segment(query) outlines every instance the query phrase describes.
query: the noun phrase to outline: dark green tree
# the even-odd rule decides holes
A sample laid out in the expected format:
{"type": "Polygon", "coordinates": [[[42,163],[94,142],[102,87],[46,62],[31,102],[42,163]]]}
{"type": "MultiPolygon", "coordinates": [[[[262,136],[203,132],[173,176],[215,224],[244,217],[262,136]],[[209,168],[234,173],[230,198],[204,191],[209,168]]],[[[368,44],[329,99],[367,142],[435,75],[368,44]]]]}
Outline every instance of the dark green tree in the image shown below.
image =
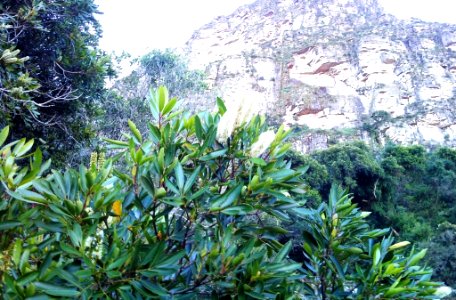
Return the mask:
{"type": "MultiPolygon", "coordinates": [[[[360,142],[335,145],[327,149],[313,153],[312,157],[327,169],[330,179],[334,182],[336,182],[349,189],[353,192],[354,202],[358,203],[363,208],[368,208],[376,198],[376,192],[379,179],[382,177],[382,170],[373,153],[364,143],[360,142]]],[[[329,193],[328,185],[324,185],[325,189],[321,191],[325,196],[329,193]]]]}
{"type": "Polygon", "coordinates": [[[379,196],[381,200],[376,203],[374,209],[379,217],[378,222],[395,228],[399,234],[405,235],[404,238],[415,240],[425,240],[429,239],[439,224],[443,222],[456,223],[456,216],[454,205],[456,201],[456,193],[454,189],[456,182],[456,150],[444,147],[428,152],[423,146],[415,145],[411,146],[389,145],[382,152],[381,165],[384,173],[379,190],[379,196]]]}
{"type": "Polygon", "coordinates": [[[202,90],[206,87],[203,81],[204,77],[204,73],[196,70],[190,70],[185,59],[181,56],[168,49],[163,51],[155,50],[147,54],[140,59],[139,62],[144,71],[144,73],[147,77],[150,85],[155,88],[161,85],[167,85],[170,93],[170,94],[177,97],[181,97],[190,92],[197,92],[202,90]]]}
{"type": "Polygon", "coordinates": [[[11,125],[16,136],[38,136],[47,142],[47,149],[53,153],[63,153],[82,145],[92,134],[90,119],[101,113],[100,109],[105,90],[104,81],[107,76],[113,74],[109,57],[97,48],[101,31],[99,23],[95,18],[97,7],[92,0],[57,0],[53,1],[5,0],[0,3],[0,61],[2,67],[0,71],[1,82],[0,89],[0,123],[11,125]]]}

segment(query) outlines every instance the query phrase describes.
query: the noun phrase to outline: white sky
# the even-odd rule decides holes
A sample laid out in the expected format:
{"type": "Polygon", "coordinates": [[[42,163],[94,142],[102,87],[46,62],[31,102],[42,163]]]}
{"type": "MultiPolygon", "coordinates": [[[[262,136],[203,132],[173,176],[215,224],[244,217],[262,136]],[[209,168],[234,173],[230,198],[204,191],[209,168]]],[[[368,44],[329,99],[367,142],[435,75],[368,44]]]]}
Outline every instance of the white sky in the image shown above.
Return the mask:
{"type": "MultiPolygon", "coordinates": [[[[241,5],[254,2],[254,0],[118,0],[96,0],[103,15],[98,16],[103,28],[103,37],[100,42],[100,46],[109,52],[114,51],[118,54],[125,51],[135,56],[142,55],[153,49],[175,48],[183,45],[191,36],[193,32],[219,15],[228,15],[241,5]]],[[[387,12],[391,13],[400,18],[407,18],[414,17],[429,21],[456,23],[456,0],[379,0],[387,12]]]]}

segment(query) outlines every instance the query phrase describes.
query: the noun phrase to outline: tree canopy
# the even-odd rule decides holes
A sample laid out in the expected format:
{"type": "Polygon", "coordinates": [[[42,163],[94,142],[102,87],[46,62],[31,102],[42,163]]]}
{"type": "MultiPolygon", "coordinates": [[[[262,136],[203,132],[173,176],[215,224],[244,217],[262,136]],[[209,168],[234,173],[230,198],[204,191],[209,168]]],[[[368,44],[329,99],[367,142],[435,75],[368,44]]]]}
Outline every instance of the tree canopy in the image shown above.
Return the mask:
{"type": "Polygon", "coordinates": [[[40,136],[47,144],[47,149],[52,153],[67,151],[86,142],[91,134],[89,120],[100,112],[99,107],[104,96],[104,82],[106,77],[113,74],[109,57],[96,47],[102,31],[96,17],[97,7],[92,0],[59,0],[53,1],[5,0],[0,3],[0,72],[1,83],[0,88],[0,124],[11,125],[18,136],[40,136]]]}

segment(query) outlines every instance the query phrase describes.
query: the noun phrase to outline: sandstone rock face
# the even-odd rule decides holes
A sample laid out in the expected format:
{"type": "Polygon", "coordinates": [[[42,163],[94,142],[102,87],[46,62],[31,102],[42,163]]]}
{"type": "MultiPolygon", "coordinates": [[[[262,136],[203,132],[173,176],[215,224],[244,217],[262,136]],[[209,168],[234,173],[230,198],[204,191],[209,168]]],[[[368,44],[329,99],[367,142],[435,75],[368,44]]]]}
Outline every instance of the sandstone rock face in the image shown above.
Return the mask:
{"type": "Polygon", "coordinates": [[[325,147],[333,142],[360,139],[382,144],[389,141],[407,144],[418,143],[433,145],[456,145],[455,87],[456,73],[456,26],[436,23],[428,23],[417,20],[405,22],[384,13],[376,0],[259,0],[254,3],[240,8],[230,16],[219,17],[196,32],[186,45],[186,54],[190,60],[191,67],[206,71],[210,90],[208,102],[215,96],[221,96],[228,104],[240,96],[249,102],[249,96],[261,99],[261,110],[269,116],[273,123],[283,123],[296,128],[298,135],[294,145],[303,152],[325,147]]]}

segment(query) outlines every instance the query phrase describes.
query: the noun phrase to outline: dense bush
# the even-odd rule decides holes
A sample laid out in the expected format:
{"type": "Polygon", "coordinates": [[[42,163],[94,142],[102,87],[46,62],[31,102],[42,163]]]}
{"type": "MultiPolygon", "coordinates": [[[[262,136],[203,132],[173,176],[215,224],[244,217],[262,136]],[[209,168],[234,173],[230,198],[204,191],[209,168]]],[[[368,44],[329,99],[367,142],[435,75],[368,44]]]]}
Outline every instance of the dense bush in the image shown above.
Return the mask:
{"type": "Polygon", "coordinates": [[[320,205],[318,209],[308,215],[308,227],[304,231],[304,245],[305,255],[308,259],[305,270],[306,276],[303,280],[308,291],[319,299],[383,299],[387,298],[400,299],[426,299],[434,297],[432,288],[439,285],[429,281],[432,273],[430,269],[417,266],[418,262],[425,256],[426,250],[405,252],[404,247],[409,246],[409,242],[394,243],[392,236],[384,237],[390,229],[382,229],[370,230],[366,218],[370,213],[360,211],[343,190],[337,189],[333,185],[327,202],[320,205]]]}
{"type": "Polygon", "coordinates": [[[456,262],[455,258],[456,248],[456,226],[452,224],[442,224],[436,233],[428,243],[424,243],[422,244],[429,248],[429,252],[427,256],[427,263],[433,267],[435,276],[450,286],[456,286],[456,262]]]}
{"type": "Polygon", "coordinates": [[[380,214],[382,223],[395,226],[404,238],[416,240],[428,240],[439,224],[443,222],[455,223],[453,215],[456,198],[454,187],[456,183],[456,151],[445,147],[428,152],[421,146],[410,146],[388,145],[382,153],[381,162],[384,173],[380,186],[381,194],[380,199],[375,208],[380,214]]]}
{"type": "MultiPolygon", "coordinates": [[[[364,143],[356,142],[355,143],[335,145],[325,150],[317,151],[311,155],[317,162],[326,167],[331,181],[336,182],[349,189],[353,192],[355,202],[368,209],[375,200],[376,185],[382,176],[382,170],[375,158],[373,152],[364,143]]],[[[328,194],[328,190],[321,190],[324,194],[328,194]]]]}
{"type": "Polygon", "coordinates": [[[310,167],[305,176],[305,180],[309,187],[306,197],[311,200],[315,198],[309,195],[327,195],[329,188],[329,182],[337,182],[353,191],[355,202],[360,204],[362,208],[374,212],[369,222],[375,226],[385,226],[392,227],[394,235],[404,239],[420,243],[432,249],[432,257],[429,261],[434,268],[438,269],[437,278],[453,285],[456,280],[456,274],[451,262],[454,257],[454,252],[438,251],[434,248],[442,250],[443,240],[438,228],[442,224],[449,224],[453,227],[456,222],[456,196],[454,187],[456,183],[456,150],[445,147],[428,150],[418,145],[406,146],[390,144],[376,153],[365,145],[358,143],[336,145],[307,155],[294,153],[288,157],[297,165],[306,164],[310,167]]]}
{"type": "Polygon", "coordinates": [[[93,0],[41,1],[17,0],[1,0],[0,8],[0,127],[10,125],[15,129],[11,134],[16,138],[27,136],[40,138],[46,142],[42,147],[43,152],[47,152],[56,156],[58,152],[60,156],[56,162],[63,163],[65,159],[77,161],[78,155],[67,155],[85,147],[94,134],[90,122],[100,114],[105,91],[104,84],[106,77],[113,75],[110,58],[98,49],[98,40],[101,34],[101,29],[95,17],[97,8],[93,0]]]}
{"type": "MultiPolygon", "coordinates": [[[[369,230],[364,218],[368,215],[360,211],[344,191],[332,188],[328,202],[315,209],[305,208],[303,169],[296,169],[284,158],[289,146],[284,142],[289,133],[280,128],[275,132],[267,127],[262,117],[257,116],[247,107],[225,108],[223,102],[218,101],[218,113],[190,115],[176,109],[176,99],[169,99],[165,88],[159,88],[149,100],[153,121],[149,123],[149,134],[141,133],[130,120],[127,141],[108,140],[111,158],[104,161],[103,155],[92,156],[90,167],[45,173],[50,163],[43,164],[40,150],[28,155],[34,141],[22,140],[3,145],[0,158],[1,202],[0,209],[1,293],[3,299],[38,297],[45,300],[54,297],[91,299],[198,298],[245,298],[268,299],[310,298],[321,299],[337,298],[354,299],[395,298],[432,299],[438,283],[430,282],[430,269],[416,266],[426,250],[406,252],[407,242],[393,244],[392,237],[384,237],[388,230],[369,230]],[[287,256],[294,242],[280,243],[280,238],[289,233],[284,227],[292,220],[299,220],[303,227],[303,249],[306,259],[302,265],[287,256]],[[31,166],[24,165],[28,157],[31,166]]],[[[0,134],[0,146],[5,142],[8,132],[6,127],[0,134]]]]}

